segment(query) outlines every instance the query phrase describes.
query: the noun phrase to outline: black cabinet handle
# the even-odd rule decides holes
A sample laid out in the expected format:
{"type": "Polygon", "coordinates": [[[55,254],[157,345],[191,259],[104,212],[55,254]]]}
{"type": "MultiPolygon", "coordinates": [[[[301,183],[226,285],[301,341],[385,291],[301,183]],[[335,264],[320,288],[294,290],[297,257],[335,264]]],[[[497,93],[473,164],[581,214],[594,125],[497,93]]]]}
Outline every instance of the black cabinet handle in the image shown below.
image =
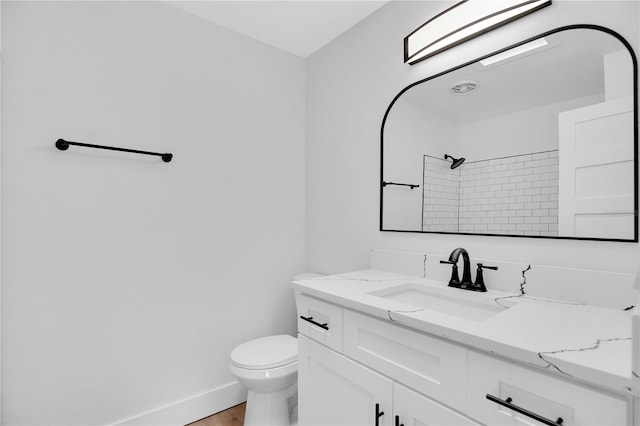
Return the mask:
{"type": "Polygon", "coordinates": [[[323,329],[328,330],[329,330],[328,323],[320,323],[313,320],[313,317],[309,316],[309,317],[300,316],[300,318],[317,326],[323,329]]]}
{"type": "Polygon", "coordinates": [[[379,426],[379,418],[384,415],[384,411],[380,411],[380,406],[377,402],[375,405],[375,426],[379,426]]]}
{"type": "Polygon", "coordinates": [[[395,426],[403,426],[405,425],[400,423],[400,419],[398,415],[396,415],[395,418],[395,426]]]}
{"type": "Polygon", "coordinates": [[[486,394],[486,398],[498,404],[506,407],[512,410],[534,419],[546,425],[553,426],[562,426],[564,421],[560,416],[555,422],[551,420],[530,411],[516,405],[512,404],[513,399],[509,397],[505,400],[503,400],[490,394],[486,394]]]}

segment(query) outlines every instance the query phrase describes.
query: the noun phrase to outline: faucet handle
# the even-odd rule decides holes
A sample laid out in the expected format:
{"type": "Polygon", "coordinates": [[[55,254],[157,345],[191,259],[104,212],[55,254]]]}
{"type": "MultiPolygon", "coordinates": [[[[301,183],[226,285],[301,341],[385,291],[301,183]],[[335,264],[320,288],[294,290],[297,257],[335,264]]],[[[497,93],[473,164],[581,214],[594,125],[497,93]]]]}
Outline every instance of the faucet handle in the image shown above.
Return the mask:
{"type": "Polygon", "coordinates": [[[481,263],[477,263],[477,267],[478,265],[476,276],[476,280],[472,287],[473,291],[483,292],[487,291],[484,281],[483,276],[483,269],[499,270],[497,266],[486,266],[481,263]]]}
{"type": "Polygon", "coordinates": [[[481,263],[477,263],[478,268],[479,270],[483,269],[498,270],[498,267],[496,266],[486,266],[481,263]]]}
{"type": "Polygon", "coordinates": [[[451,277],[449,282],[449,286],[455,287],[459,287],[460,285],[460,280],[458,272],[458,268],[457,263],[449,260],[440,260],[441,265],[442,264],[448,264],[452,265],[452,270],[451,277]]]}

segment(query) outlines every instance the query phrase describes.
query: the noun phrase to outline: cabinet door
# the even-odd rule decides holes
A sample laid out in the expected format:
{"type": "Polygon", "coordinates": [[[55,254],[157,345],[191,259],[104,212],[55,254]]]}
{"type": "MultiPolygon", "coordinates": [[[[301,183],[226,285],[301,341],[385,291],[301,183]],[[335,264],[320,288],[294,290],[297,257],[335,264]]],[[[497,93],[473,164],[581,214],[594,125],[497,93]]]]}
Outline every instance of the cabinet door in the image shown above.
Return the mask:
{"type": "Polygon", "coordinates": [[[394,386],[394,418],[396,415],[400,418],[398,424],[402,424],[405,426],[416,426],[420,425],[429,426],[457,426],[478,425],[467,418],[456,412],[439,404],[432,400],[396,383],[394,386]]]}
{"type": "Polygon", "coordinates": [[[353,361],[299,334],[299,370],[298,375],[299,397],[299,425],[304,426],[318,425],[353,426],[392,426],[392,397],[393,385],[392,381],[353,361]],[[376,416],[376,403],[378,408],[378,412],[383,414],[376,416]]]}

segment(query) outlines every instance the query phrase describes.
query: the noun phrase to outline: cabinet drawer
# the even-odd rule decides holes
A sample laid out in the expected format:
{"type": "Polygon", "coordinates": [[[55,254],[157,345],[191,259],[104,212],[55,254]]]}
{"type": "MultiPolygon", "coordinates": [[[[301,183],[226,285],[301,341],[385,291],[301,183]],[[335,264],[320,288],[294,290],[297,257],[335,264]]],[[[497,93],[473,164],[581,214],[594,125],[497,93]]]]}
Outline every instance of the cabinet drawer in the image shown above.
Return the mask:
{"type": "Polygon", "coordinates": [[[344,354],[414,389],[423,394],[438,400],[462,412],[466,411],[466,378],[467,368],[466,349],[426,335],[364,315],[344,310],[344,354]]]}
{"type": "Polygon", "coordinates": [[[562,425],[628,425],[628,400],[588,388],[523,367],[470,351],[468,357],[469,361],[468,412],[469,416],[487,424],[496,425],[535,425],[546,424],[487,399],[486,395],[489,394],[504,401],[511,397],[510,403],[554,422],[562,417],[562,425]]]}
{"type": "Polygon", "coordinates": [[[312,339],[321,343],[339,352],[342,352],[342,335],[343,317],[342,308],[320,300],[301,294],[296,294],[296,303],[298,314],[298,331],[312,339]]]}

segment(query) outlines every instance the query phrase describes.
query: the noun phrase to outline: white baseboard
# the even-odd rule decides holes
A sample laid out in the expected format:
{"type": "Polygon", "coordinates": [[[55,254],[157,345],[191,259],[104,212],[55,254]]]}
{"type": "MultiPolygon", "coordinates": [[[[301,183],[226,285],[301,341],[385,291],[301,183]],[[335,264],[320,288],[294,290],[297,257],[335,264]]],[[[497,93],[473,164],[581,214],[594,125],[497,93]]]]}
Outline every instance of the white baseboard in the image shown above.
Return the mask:
{"type": "Polygon", "coordinates": [[[114,423],[113,426],[153,426],[176,425],[181,426],[198,420],[246,401],[247,395],[247,390],[236,381],[230,383],[194,396],[180,400],[175,402],[114,423]]]}

